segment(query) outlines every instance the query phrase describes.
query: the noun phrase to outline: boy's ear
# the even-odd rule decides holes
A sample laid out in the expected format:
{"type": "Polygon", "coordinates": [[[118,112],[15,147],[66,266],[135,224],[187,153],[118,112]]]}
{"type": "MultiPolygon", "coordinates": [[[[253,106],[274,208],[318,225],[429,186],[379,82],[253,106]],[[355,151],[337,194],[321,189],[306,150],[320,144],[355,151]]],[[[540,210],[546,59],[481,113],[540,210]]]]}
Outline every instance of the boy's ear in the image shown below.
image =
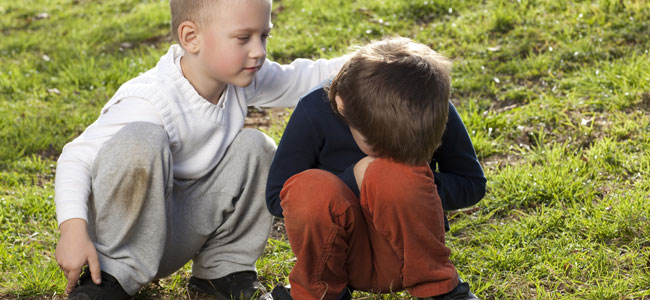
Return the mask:
{"type": "Polygon", "coordinates": [[[198,27],[195,22],[189,21],[185,21],[178,25],[178,35],[179,41],[181,45],[187,52],[195,54],[199,51],[199,44],[200,44],[198,31],[198,27]]]}
{"type": "Polygon", "coordinates": [[[338,112],[342,117],[344,114],[344,109],[343,100],[340,96],[336,95],[335,97],[336,107],[338,112]]]}

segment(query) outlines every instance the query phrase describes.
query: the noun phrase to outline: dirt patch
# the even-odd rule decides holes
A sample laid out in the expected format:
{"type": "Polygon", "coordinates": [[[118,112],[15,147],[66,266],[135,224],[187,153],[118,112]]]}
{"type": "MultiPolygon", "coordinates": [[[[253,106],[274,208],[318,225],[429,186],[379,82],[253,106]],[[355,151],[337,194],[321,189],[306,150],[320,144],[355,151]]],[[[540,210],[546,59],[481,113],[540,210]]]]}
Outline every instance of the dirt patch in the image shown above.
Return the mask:
{"type": "Polygon", "coordinates": [[[639,108],[644,110],[646,111],[650,111],[650,92],[644,92],[641,97],[641,101],[639,104],[639,108]]]}
{"type": "Polygon", "coordinates": [[[508,166],[513,166],[521,164],[523,161],[521,156],[514,154],[510,153],[505,155],[499,154],[493,155],[483,159],[481,159],[481,164],[484,169],[493,170],[500,170],[508,166]]]}
{"type": "Polygon", "coordinates": [[[285,227],[284,223],[284,219],[280,218],[274,217],[273,223],[270,236],[272,239],[279,240],[287,240],[286,230],[285,227]]]}
{"type": "Polygon", "coordinates": [[[37,153],[40,157],[52,160],[56,160],[60,154],[60,152],[55,148],[53,144],[49,144],[48,147],[48,148],[42,150],[37,153]]]}
{"type": "Polygon", "coordinates": [[[244,127],[247,128],[256,128],[265,131],[269,129],[273,124],[289,116],[291,112],[285,108],[267,108],[249,107],[247,116],[245,120],[244,127]]]}

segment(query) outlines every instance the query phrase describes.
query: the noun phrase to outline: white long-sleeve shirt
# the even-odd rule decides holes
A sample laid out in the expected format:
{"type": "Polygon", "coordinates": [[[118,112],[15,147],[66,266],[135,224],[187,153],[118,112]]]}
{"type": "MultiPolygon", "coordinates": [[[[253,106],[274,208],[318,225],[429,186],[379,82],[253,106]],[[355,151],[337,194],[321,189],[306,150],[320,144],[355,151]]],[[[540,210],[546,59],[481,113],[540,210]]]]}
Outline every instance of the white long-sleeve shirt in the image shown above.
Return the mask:
{"type": "Polygon", "coordinates": [[[249,87],[239,87],[228,85],[217,104],[213,104],[199,95],[182,73],[179,60],[185,52],[179,45],[172,45],[154,68],[123,84],[103,108],[99,117],[77,138],[65,146],[58,160],[55,182],[55,199],[58,224],[73,218],[87,219],[87,203],[91,188],[91,168],[101,147],[127,123],[143,121],[162,126],[168,134],[173,161],[173,171],[176,178],[193,179],[202,177],[215,167],[238,132],[243,128],[248,106],[286,107],[295,106],[299,98],[312,87],[335,74],[345,62],[345,57],[328,60],[322,59],[316,60],[298,59],[288,65],[282,65],[266,60],[249,87]]]}

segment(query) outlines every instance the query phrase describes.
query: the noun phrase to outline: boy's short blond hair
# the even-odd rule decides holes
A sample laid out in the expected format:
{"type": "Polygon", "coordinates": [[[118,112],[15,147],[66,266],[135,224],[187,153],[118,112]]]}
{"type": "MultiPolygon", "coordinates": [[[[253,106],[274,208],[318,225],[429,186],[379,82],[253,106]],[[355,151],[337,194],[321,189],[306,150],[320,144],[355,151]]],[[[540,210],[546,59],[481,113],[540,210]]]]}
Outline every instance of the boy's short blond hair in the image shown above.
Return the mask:
{"type": "MultiPolygon", "coordinates": [[[[180,43],[178,32],[178,28],[181,23],[185,21],[192,21],[200,27],[205,26],[211,22],[213,17],[215,17],[215,6],[221,1],[225,1],[225,4],[231,3],[237,0],[170,0],[171,24],[171,31],[173,39],[178,43],[180,43]]],[[[271,4],[272,0],[264,0],[270,2],[271,4]]],[[[227,8],[225,5],[223,9],[227,8]]]]}
{"type": "Polygon", "coordinates": [[[185,21],[191,21],[195,23],[199,26],[203,26],[211,21],[211,14],[214,13],[213,7],[220,1],[218,0],[170,0],[171,24],[171,30],[172,36],[177,43],[179,42],[178,32],[178,28],[181,23],[185,21]]]}
{"type": "Polygon", "coordinates": [[[390,158],[396,161],[409,164],[419,164],[430,161],[435,151],[441,142],[447,120],[449,103],[451,62],[446,58],[425,45],[418,43],[406,38],[391,38],[368,44],[360,49],[342,68],[334,79],[328,90],[330,101],[335,112],[345,120],[351,128],[358,130],[365,138],[367,143],[378,156],[390,158]],[[335,100],[336,95],[342,98],[344,105],[339,113],[335,100]]]}

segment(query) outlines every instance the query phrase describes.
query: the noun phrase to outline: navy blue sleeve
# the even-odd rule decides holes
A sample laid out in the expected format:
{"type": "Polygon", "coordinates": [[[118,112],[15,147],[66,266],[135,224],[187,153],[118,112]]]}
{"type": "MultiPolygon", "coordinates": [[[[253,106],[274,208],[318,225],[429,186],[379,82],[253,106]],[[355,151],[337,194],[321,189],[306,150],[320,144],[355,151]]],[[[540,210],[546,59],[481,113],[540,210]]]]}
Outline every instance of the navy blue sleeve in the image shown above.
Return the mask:
{"type": "Polygon", "coordinates": [[[360,197],[360,192],[359,188],[357,184],[356,178],[354,174],[354,166],[356,165],[356,161],[355,163],[346,168],[342,173],[336,175],[350,188],[350,190],[358,197],[360,197]]]}
{"type": "Polygon", "coordinates": [[[475,204],[482,199],[485,193],[486,183],[486,179],[478,159],[466,128],[453,104],[450,101],[448,120],[442,143],[434,155],[431,165],[437,186],[444,210],[453,210],[468,207],[475,204]]]}
{"type": "Polygon", "coordinates": [[[318,137],[318,131],[315,130],[300,102],[299,103],[292,114],[281,139],[271,165],[268,177],[266,191],[266,201],[269,212],[273,215],[279,217],[283,217],[282,210],[280,203],[280,193],[285,182],[292,176],[308,169],[315,168],[321,146],[322,137],[318,137]]]}

